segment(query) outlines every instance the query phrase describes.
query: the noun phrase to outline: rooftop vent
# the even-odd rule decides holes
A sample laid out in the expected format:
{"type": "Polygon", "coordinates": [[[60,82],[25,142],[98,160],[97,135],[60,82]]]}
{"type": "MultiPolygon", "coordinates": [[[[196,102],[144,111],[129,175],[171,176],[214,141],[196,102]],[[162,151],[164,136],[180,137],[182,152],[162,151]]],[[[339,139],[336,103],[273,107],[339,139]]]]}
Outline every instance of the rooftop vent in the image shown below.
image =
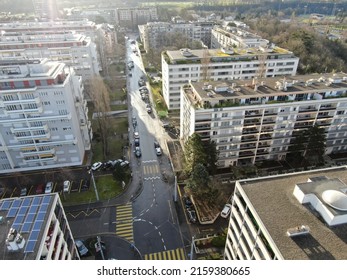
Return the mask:
{"type": "Polygon", "coordinates": [[[12,227],[9,231],[9,232],[6,239],[6,245],[8,250],[11,251],[17,251],[23,248],[25,244],[25,240],[21,234],[17,232],[17,230],[13,228],[12,227]]]}
{"type": "Polygon", "coordinates": [[[190,49],[186,49],[188,48],[184,49],[180,49],[181,52],[183,56],[187,57],[191,57],[193,55],[190,51],[190,49]]]}
{"type": "Polygon", "coordinates": [[[298,226],[293,228],[289,228],[287,231],[287,236],[292,237],[303,235],[305,235],[309,233],[310,229],[307,225],[300,225],[302,226],[298,226]]]}

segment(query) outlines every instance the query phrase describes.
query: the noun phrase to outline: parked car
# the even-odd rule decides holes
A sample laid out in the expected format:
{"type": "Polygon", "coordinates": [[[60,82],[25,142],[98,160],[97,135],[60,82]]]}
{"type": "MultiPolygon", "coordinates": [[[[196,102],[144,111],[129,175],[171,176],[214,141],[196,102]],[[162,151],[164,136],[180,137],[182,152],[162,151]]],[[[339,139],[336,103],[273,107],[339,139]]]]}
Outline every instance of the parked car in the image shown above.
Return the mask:
{"type": "Polygon", "coordinates": [[[188,208],[192,207],[193,205],[193,204],[191,200],[188,196],[184,196],[183,198],[184,204],[185,202],[185,207],[188,208]]]}
{"type": "Polygon", "coordinates": [[[83,184],[81,187],[81,191],[87,191],[89,189],[89,185],[87,184],[83,184]]]}
{"type": "Polygon", "coordinates": [[[138,124],[137,123],[136,117],[132,117],[132,123],[134,127],[138,124]]]}
{"type": "Polygon", "coordinates": [[[70,190],[71,182],[69,180],[65,180],[63,184],[63,192],[69,192],[70,190]]]}
{"type": "Polygon", "coordinates": [[[101,163],[103,162],[96,162],[92,165],[91,169],[94,171],[95,171],[101,168],[103,164],[101,163]]]}
{"type": "Polygon", "coordinates": [[[192,209],[188,208],[187,211],[188,218],[190,222],[195,223],[197,222],[197,218],[195,210],[190,210],[192,209]]]}
{"type": "Polygon", "coordinates": [[[155,140],[154,143],[154,148],[160,148],[160,146],[159,142],[155,140]]]}
{"type": "Polygon", "coordinates": [[[134,140],[134,144],[135,146],[139,146],[140,144],[140,139],[139,138],[135,138],[134,140]]]}
{"type": "Polygon", "coordinates": [[[229,218],[228,217],[231,211],[231,207],[233,207],[229,204],[225,204],[223,210],[221,212],[221,217],[225,218],[229,218]]]}
{"type": "Polygon", "coordinates": [[[134,152],[136,157],[141,157],[142,154],[141,151],[140,147],[135,147],[135,148],[134,152]]]}
{"type": "Polygon", "coordinates": [[[152,110],[150,105],[148,103],[146,106],[147,113],[150,113],[148,114],[152,113],[152,110]]]}
{"type": "Polygon", "coordinates": [[[124,167],[128,166],[130,164],[129,161],[125,161],[127,160],[123,161],[120,165],[123,167],[124,167]]]}
{"type": "Polygon", "coordinates": [[[75,240],[75,244],[81,257],[87,255],[89,252],[88,248],[87,248],[82,240],[75,240]]]}
{"type": "Polygon", "coordinates": [[[139,138],[140,136],[139,137],[139,132],[135,131],[137,132],[134,132],[134,138],[139,138]]]}
{"type": "Polygon", "coordinates": [[[110,160],[108,161],[103,164],[103,168],[104,170],[109,169],[113,167],[113,161],[110,160]]]}
{"type": "Polygon", "coordinates": [[[39,184],[36,188],[36,194],[43,194],[44,192],[44,184],[39,184]]]}
{"type": "Polygon", "coordinates": [[[28,195],[27,194],[27,188],[22,188],[20,194],[21,197],[24,196],[28,195]]]}
{"type": "Polygon", "coordinates": [[[50,194],[52,192],[53,188],[53,182],[47,182],[45,189],[45,194],[50,194]]]}
{"type": "Polygon", "coordinates": [[[156,155],[158,156],[162,155],[162,152],[160,147],[154,149],[156,150],[156,155]]]}

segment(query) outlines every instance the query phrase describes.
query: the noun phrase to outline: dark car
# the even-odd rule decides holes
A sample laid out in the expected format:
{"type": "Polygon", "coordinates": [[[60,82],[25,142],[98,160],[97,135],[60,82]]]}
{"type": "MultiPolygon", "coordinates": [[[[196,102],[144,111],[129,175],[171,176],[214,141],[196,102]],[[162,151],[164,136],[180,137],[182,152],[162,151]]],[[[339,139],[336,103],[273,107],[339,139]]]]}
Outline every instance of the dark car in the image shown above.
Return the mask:
{"type": "Polygon", "coordinates": [[[44,192],[44,187],[45,189],[44,184],[39,184],[36,188],[36,194],[43,194],[44,192]]]}
{"type": "Polygon", "coordinates": [[[195,210],[190,210],[192,209],[188,208],[187,211],[188,218],[190,222],[195,223],[197,222],[197,218],[195,210]]]}
{"type": "Polygon", "coordinates": [[[154,148],[160,148],[160,146],[159,142],[155,140],[154,143],[154,148]]]}
{"type": "Polygon", "coordinates": [[[135,146],[139,146],[140,144],[140,139],[139,138],[135,138],[134,141],[135,146]]]}
{"type": "Polygon", "coordinates": [[[142,154],[141,151],[140,147],[135,147],[135,148],[134,152],[136,157],[141,157],[142,154]]]}
{"type": "Polygon", "coordinates": [[[183,198],[185,205],[186,208],[189,208],[193,206],[193,204],[191,200],[188,196],[184,196],[183,198]]]}

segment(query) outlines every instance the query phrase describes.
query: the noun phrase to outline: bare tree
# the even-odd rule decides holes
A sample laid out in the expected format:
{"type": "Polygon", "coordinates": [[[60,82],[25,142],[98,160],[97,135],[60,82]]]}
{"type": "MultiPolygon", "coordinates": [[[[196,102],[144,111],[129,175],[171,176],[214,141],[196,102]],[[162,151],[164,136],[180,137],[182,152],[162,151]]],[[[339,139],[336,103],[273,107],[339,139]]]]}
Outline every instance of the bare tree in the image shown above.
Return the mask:
{"type": "Polygon", "coordinates": [[[203,56],[201,60],[202,79],[203,81],[207,81],[210,80],[210,70],[209,68],[211,59],[210,56],[208,49],[205,49],[203,53],[203,56]]]}
{"type": "Polygon", "coordinates": [[[96,115],[96,120],[102,143],[103,156],[105,160],[109,152],[108,142],[108,138],[110,129],[110,122],[107,114],[110,110],[110,101],[109,94],[107,88],[104,83],[103,79],[100,77],[96,77],[91,80],[90,87],[90,94],[93,102],[94,108],[96,115]]]}

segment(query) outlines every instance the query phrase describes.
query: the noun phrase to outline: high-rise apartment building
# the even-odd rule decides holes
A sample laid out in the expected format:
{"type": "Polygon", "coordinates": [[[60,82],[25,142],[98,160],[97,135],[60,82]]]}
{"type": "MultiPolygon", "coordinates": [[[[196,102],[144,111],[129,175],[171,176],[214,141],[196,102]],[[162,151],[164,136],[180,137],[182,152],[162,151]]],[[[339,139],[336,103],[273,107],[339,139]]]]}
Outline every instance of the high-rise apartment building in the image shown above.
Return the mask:
{"type": "Polygon", "coordinates": [[[82,77],[74,75],[74,71],[62,63],[45,60],[0,60],[0,173],[4,173],[78,165],[82,164],[86,151],[90,150],[92,133],[88,115],[87,105],[83,93],[82,77]]]}
{"type": "Polygon", "coordinates": [[[69,260],[80,259],[79,255],[77,251],[72,233],[58,194],[53,194],[39,195],[33,196],[10,198],[0,200],[0,248],[1,250],[0,259],[5,260],[69,260]]]}
{"type": "Polygon", "coordinates": [[[34,12],[36,16],[40,17],[42,19],[56,20],[59,16],[59,13],[57,4],[56,0],[32,0],[34,8],[34,12]]]}
{"type": "Polygon", "coordinates": [[[18,60],[35,59],[48,58],[53,61],[63,62],[73,68],[77,75],[81,75],[83,77],[83,81],[86,82],[93,77],[99,74],[101,67],[99,64],[95,43],[87,36],[70,31],[61,31],[56,30],[52,31],[9,31],[5,32],[0,35],[0,60],[18,60]]]}
{"type": "Polygon", "coordinates": [[[117,25],[124,27],[129,27],[134,28],[138,26],[139,25],[144,24],[151,21],[157,21],[158,19],[157,8],[155,7],[135,7],[131,8],[117,8],[115,12],[115,21],[117,25]]]}
{"type": "Polygon", "coordinates": [[[347,74],[343,73],[330,74],[323,74],[301,75],[281,78],[277,77],[263,79],[205,82],[196,82],[182,87],[180,118],[180,136],[184,143],[193,133],[197,133],[205,140],[211,140],[215,142],[219,151],[218,166],[223,167],[253,164],[265,160],[284,160],[295,138],[302,131],[316,125],[325,129],[326,137],[326,154],[347,152],[347,74]]]}
{"type": "Polygon", "coordinates": [[[156,49],[170,44],[174,46],[176,42],[170,42],[170,35],[177,33],[184,35],[189,41],[201,41],[205,46],[210,46],[211,36],[211,31],[213,27],[214,23],[210,22],[182,22],[178,23],[166,22],[149,22],[144,25],[139,25],[140,37],[146,51],[150,49],[156,49]]]}
{"type": "Polygon", "coordinates": [[[230,260],[347,260],[347,173],[346,167],[340,167],[304,172],[237,181],[232,199],[232,205],[223,259],[230,260]]]}
{"type": "Polygon", "coordinates": [[[273,46],[270,48],[256,48],[204,49],[196,50],[182,49],[178,51],[167,51],[162,53],[162,90],[165,101],[169,109],[180,109],[180,90],[182,86],[190,81],[214,81],[227,80],[248,79],[264,77],[289,76],[296,74],[299,60],[293,53],[280,47],[273,46]]]}

